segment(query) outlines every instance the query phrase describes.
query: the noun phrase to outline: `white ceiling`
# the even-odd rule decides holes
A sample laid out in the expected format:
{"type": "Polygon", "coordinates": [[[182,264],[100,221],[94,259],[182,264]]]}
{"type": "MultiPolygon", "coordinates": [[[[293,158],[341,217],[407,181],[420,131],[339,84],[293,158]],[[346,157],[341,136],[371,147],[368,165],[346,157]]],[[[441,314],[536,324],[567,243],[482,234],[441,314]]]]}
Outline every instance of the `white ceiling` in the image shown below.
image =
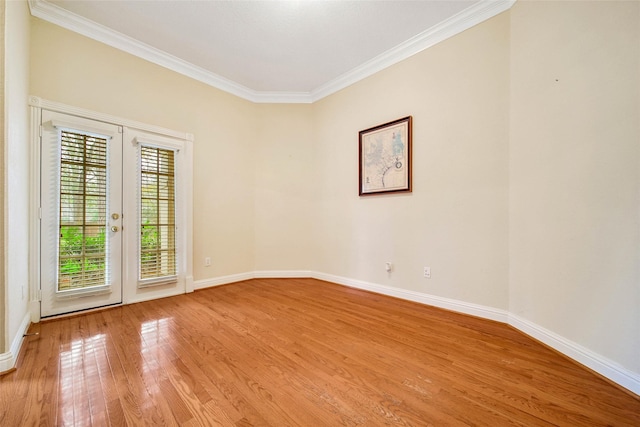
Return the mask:
{"type": "Polygon", "coordinates": [[[114,46],[255,102],[312,102],[332,93],[511,7],[514,0],[378,1],[325,1],[301,0],[293,1],[93,0],[28,0],[33,15],[114,46]]]}

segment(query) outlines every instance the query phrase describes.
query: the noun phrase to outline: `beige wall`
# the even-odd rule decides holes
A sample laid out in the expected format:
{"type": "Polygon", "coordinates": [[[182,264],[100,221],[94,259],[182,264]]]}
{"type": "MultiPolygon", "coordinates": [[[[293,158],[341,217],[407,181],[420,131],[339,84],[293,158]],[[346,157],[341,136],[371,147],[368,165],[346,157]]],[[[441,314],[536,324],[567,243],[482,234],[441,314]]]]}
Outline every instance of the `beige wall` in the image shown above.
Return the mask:
{"type": "Polygon", "coordinates": [[[256,271],[273,270],[310,270],[312,266],[311,259],[311,233],[315,225],[313,203],[317,196],[316,191],[317,184],[314,180],[314,159],[312,155],[313,135],[312,107],[308,105],[262,105],[256,118],[258,131],[255,143],[255,171],[256,175],[255,188],[255,267],[256,271]]]}
{"type": "Polygon", "coordinates": [[[316,269],[321,272],[507,310],[508,268],[508,204],[509,24],[509,14],[505,13],[348,88],[315,104],[315,130],[314,157],[317,163],[318,208],[315,220],[316,269]],[[358,197],[358,131],[408,115],[413,115],[413,193],[358,197]],[[423,278],[423,266],[431,266],[432,279],[423,278]],[[390,275],[384,269],[384,261],[391,261],[395,267],[390,275]]]}
{"type": "Polygon", "coordinates": [[[621,364],[628,369],[640,374],[640,104],[640,2],[518,2],[511,10],[511,61],[510,210],[510,311],[621,364]]]}

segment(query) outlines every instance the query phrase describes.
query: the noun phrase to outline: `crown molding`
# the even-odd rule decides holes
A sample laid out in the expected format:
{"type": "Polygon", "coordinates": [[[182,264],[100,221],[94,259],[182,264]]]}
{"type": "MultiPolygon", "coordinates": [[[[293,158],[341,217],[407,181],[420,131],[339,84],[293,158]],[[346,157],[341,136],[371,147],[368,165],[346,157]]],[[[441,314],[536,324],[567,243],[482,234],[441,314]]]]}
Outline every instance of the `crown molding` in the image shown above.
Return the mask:
{"type": "Polygon", "coordinates": [[[288,104],[286,103],[297,104],[309,104],[313,102],[310,92],[284,92],[263,91],[259,92],[255,92],[255,97],[250,100],[256,103],[288,104]]]}
{"type": "Polygon", "coordinates": [[[45,0],[28,0],[31,15],[123,51],[254,103],[312,103],[330,95],[453,36],[511,8],[517,0],[482,0],[450,18],[329,82],[309,92],[267,92],[253,90],[130,37],[68,11],[45,0]]]}
{"type": "Polygon", "coordinates": [[[331,81],[313,90],[311,94],[311,102],[315,102],[408,58],[468,29],[509,9],[515,4],[516,0],[482,0],[475,4],[455,15],[372,59],[331,81]]]}
{"type": "Polygon", "coordinates": [[[255,102],[259,97],[259,93],[234,82],[144,43],[73,13],[44,0],[28,0],[31,14],[36,17],[110,46],[146,60],[242,98],[255,102]]]}

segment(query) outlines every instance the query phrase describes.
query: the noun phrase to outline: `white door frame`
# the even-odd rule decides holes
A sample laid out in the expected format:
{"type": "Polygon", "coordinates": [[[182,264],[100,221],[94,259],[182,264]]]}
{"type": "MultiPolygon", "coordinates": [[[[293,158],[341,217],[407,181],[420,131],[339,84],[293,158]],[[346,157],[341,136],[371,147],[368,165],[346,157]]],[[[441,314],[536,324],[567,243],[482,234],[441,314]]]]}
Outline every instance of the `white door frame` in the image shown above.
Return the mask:
{"type": "MultiPolygon", "coordinates": [[[[193,209],[192,160],[193,152],[193,135],[143,123],[46,100],[32,95],[29,99],[31,124],[30,153],[30,224],[29,247],[29,305],[32,322],[36,323],[40,321],[41,286],[40,281],[40,218],[41,214],[40,203],[41,188],[40,183],[41,176],[40,137],[40,132],[41,113],[43,109],[77,116],[89,119],[101,121],[152,134],[161,139],[168,138],[181,146],[182,159],[180,188],[176,190],[181,192],[183,208],[182,214],[184,219],[182,234],[184,247],[183,262],[184,287],[182,292],[194,292],[192,263],[193,243],[193,229],[192,225],[193,209]]],[[[123,294],[123,304],[160,297],[152,293],[145,295],[133,295],[125,290],[123,294]]],[[[126,249],[123,256],[127,256],[126,249]]]]}

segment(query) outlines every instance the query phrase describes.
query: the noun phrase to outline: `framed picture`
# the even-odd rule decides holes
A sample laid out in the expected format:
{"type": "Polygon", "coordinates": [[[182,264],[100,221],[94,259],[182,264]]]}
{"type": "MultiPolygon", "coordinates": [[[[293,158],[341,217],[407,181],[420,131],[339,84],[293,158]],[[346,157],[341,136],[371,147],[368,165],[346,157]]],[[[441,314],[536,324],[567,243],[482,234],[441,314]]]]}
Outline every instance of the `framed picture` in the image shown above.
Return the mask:
{"type": "Polygon", "coordinates": [[[411,169],[412,137],[412,116],[403,118],[371,128],[359,132],[359,196],[396,192],[411,192],[412,173],[411,169]]]}

